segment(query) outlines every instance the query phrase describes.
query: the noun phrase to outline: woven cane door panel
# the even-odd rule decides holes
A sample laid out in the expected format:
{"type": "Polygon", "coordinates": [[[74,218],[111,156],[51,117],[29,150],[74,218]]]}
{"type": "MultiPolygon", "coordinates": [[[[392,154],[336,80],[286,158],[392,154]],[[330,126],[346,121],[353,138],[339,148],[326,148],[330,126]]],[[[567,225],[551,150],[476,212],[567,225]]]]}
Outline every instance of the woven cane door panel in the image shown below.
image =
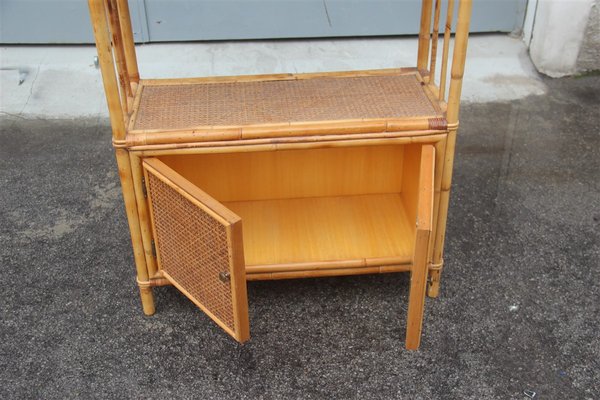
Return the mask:
{"type": "Polygon", "coordinates": [[[241,271],[236,271],[230,233],[231,223],[214,215],[214,210],[202,205],[202,201],[191,194],[183,195],[182,188],[162,173],[177,174],[161,163],[157,162],[170,171],[158,171],[144,164],[159,265],[167,278],[229,333],[237,338],[237,330],[234,306],[236,302],[233,284],[233,275],[241,271]]]}

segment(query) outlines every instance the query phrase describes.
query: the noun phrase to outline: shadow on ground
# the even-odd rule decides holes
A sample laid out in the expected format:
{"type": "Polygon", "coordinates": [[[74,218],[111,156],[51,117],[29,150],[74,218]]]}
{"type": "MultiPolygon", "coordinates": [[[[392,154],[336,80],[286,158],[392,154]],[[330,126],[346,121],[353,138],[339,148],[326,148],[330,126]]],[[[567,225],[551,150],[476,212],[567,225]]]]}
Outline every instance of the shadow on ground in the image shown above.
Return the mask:
{"type": "Polygon", "coordinates": [[[3,118],[0,131],[0,248],[2,292],[0,306],[0,398],[237,398],[492,399],[523,398],[523,389],[537,392],[540,399],[590,399],[600,397],[600,128],[600,77],[547,81],[549,94],[513,102],[466,105],[463,110],[446,246],[446,266],[440,298],[427,301],[421,351],[408,353],[403,347],[408,281],[406,274],[249,283],[252,341],[240,347],[173,288],[156,288],[157,315],[145,318],[140,311],[126,221],[106,121],[52,121],[3,118]]]}

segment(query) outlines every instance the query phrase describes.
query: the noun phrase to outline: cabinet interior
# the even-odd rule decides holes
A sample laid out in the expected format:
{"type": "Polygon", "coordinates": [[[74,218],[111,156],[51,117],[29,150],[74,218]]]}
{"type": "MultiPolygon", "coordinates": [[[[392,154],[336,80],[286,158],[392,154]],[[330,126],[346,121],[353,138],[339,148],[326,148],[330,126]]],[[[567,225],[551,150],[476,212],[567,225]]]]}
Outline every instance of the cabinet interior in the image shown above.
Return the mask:
{"type": "Polygon", "coordinates": [[[159,159],[182,176],[241,217],[246,268],[334,262],[362,265],[395,265],[412,263],[414,247],[421,145],[376,145],[227,153],[217,153],[161,156],[159,159]]]}

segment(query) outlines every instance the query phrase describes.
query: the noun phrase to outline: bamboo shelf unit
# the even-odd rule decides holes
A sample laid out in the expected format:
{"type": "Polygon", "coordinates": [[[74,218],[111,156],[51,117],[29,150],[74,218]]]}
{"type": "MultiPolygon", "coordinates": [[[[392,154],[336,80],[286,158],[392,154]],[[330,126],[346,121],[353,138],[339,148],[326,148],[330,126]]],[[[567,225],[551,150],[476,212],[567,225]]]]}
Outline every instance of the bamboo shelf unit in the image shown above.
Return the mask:
{"type": "Polygon", "coordinates": [[[419,348],[426,291],[431,298],[438,295],[461,90],[472,0],[448,0],[445,21],[440,21],[442,0],[423,0],[416,67],[381,70],[176,79],[140,79],[127,0],[88,0],[112,127],[113,139],[133,247],[143,310],[146,315],[155,314],[153,286],[174,285],[240,343],[250,339],[246,281],[399,272],[411,273],[405,347],[419,348]]]}

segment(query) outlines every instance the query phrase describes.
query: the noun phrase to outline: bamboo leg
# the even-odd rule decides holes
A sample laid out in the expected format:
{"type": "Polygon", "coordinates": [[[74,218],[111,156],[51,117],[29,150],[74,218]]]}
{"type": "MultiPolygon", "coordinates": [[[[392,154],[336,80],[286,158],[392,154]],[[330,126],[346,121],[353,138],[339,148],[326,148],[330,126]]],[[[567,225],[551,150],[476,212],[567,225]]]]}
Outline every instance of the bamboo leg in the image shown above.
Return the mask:
{"type": "Polygon", "coordinates": [[[438,142],[435,144],[436,152],[434,193],[433,220],[432,232],[430,236],[429,242],[428,263],[430,263],[429,268],[429,278],[430,280],[427,289],[427,295],[430,297],[437,297],[439,290],[439,279],[437,285],[437,292],[432,289],[431,281],[432,277],[438,273],[430,268],[433,263],[434,256],[435,240],[439,228],[438,223],[438,216],[440,211],[441,187],[444,163],[445,157],[446,139],[443,140],[438,142]]]}
{"type": "MultiPolygon", "coordinates": [[[[149,278],[145,260],[138,215],[129,156],[126,150],[119,148],[115,150],[121,183],[126,212],[131,236],[138,281],[143,282],[147,282],[149,278]]],[[[154,312],[154,302],[151,288],[140,286],[140,290],[143,310],[146,315],[152,315],[154,312]]]]}
{"type": "Polygon", "coordinates": [[[429,297],[434,298],[438,297],[440,289],[441,279],[441,274],[443,267],[443,250],[446,228],[446,224],[449,196],[449,190],[441,192],[440,199],[440,208],[437,226],[436,239],[434,247],[434,253],[432,261],[432,265],[434,268],[430,269],[429,274],[427,293],[429,297]]]}
{"type": "Polygon", "coordinates": [[[143,311],[145,315],[150,316],[155,313],[155,309],[153,292],[151,287],[140,287],[140,293],[143,311]]]}
{"type": "Polygon", "coordinates": [[[443,249],[445,237],[451,182],[454,158],[456,138],[457,130],[451,130],[448,134],[446,145],[439,203],[433,253],[432,260],[432,264],[438,268],[430,271],[430,277],[428,287],[428,296],[436,298],[439,294],[439,291],[443,258],[443,249]]]}
{"type": "Polygon", "coordinates": [[[148,206],[145,199],[142,181],[143,181],[143,171],[141,158],[137,156],[134,152],[129,152],[130,158],[133,182],[133,185],[137,201],[137,208],[139,217],[140,231],[145,254],[145,257],[149,278],[154,279],[157,272],[157,267],[152,246],[152,232],[148,206]]]}
{"type": "Polygon", "coordinates": [[[405,344],[407,349],[412,350],[418,349],[420,342],[424,309],[428,268],[427,261],[427,248],[429,240],[430,231],[424,230],[417,230],[416,247],[423,250],[415,252],[415,261],[411,275],[410,289],[407,321],[406,342],[405,344]]]}

